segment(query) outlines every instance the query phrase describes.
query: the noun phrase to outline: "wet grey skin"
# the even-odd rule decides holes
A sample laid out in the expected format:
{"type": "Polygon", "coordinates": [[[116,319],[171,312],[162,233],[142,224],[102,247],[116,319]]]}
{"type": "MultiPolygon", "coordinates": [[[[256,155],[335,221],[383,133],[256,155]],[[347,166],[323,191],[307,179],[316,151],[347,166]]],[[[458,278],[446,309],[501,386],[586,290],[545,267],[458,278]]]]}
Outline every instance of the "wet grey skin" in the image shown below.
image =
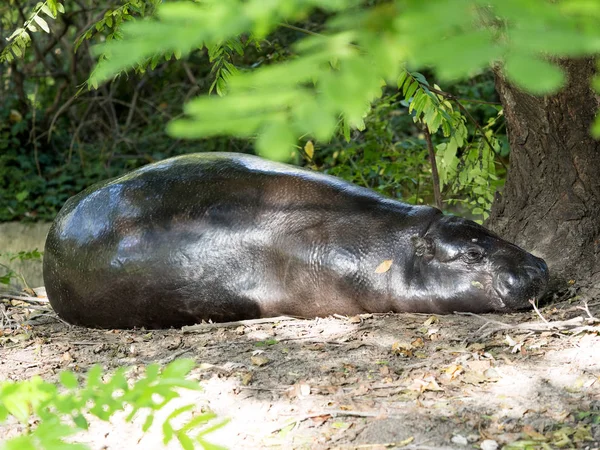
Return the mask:
{"type": "Polygon", "coordinates": [[[328,175],[245,155],[230,153],[208,153],[180,156],[149,165],[120,177],[96,184],[68,200],[56,218],[48,234],[44,258],[44,280],[51,305],[61,318],[73,324],[104,328],[165,328],[197,323],[203,320],[227,321],[286,315],[309,318],[319,316],[380,312],[450,313],[456,311],[481,313],[511,311],[530,306],[529,300],[541,297],[548,282],[548,269],[543,260],[508,242],[470,220],[444,215],[434,207],[407,205],[328,175]]]}

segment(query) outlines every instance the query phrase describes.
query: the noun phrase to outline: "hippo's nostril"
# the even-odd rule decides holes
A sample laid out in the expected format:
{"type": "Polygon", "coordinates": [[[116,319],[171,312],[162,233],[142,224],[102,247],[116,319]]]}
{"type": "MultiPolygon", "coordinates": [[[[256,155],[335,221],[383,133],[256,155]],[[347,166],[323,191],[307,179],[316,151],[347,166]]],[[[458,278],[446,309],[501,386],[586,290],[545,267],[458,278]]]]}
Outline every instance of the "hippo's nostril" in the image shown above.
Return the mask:
{"type": "Polygon", "coordinates": [[[510,272],[505,272],[498,275],[498,285],[503,292],[507,293],[514,290],[518,286],[519,282],[519,278],[510,272]]]}

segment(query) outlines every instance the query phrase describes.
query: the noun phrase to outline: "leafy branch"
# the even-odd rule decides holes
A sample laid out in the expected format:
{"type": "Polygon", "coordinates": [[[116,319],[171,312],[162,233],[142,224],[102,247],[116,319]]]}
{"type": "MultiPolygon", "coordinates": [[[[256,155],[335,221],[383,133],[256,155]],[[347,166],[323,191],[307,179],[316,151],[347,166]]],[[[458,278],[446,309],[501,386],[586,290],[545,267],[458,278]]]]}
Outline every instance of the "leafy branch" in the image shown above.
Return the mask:
{"type": "Polygon", "coordinates": [[[46,0],[46,1],[38,3],[22,26],[18,28],[7,38],[8,44],[0,54],[0,62],[9,62],[13,61],[15,57],[20,58],[24,56],[27,48],[31,42],[31,37],[29,33],[33,33],[42,30],[47,33],[50,33],[49,25],[41,15],[43,13],[52,19],[56,19],[59,12],[64,13],[64,6],[56,0],[46,0]]]}
{"type": "Polygon", "coordinates": [[[110,33],[106,35],[106,40],[109,41],[113,39],[121,39],[123,36],[121,29],[122,23],[134,19],[133,12],[140,17],[144,17],[152,14],[161,0],[133,0],[125,3],[119,7],[114,9],[110,9],[104,13],[102,18],[94,23],[76,39],[74,48],[75,53],[85,40],[89,40],[97,34],[103,32],[109,29],[110,33]]]}
{"type": "MultiPolygon", "coordinates": [[[[397,83],[413,116],[413,120],[425,125],[424,132],[430,155],[436,203],[441,209],[441,195],[438,188],[449,186],[452,194],[462,193],[473,213],[481,216],[485,219],[489,213],[493,199],[492,193],[500,182],[495,171],[496,156],[499,148],[498,142],[491,129],[492,123],[483,128],[455,96],[440,89],[437,85],[431,86],[421,73],[404,71],[398,79],[397,83]],[[475,153],[467,139],[468,131],[465,123],[467,119],[472,123],[482,140],[483,145],[479,144],[475,153]],[[436,146],[435,157],[432,148],[431,135],[441,130],[444,137],[449,139],[436,146]],[[458,111],[453,109],[452,102],[458,106],[458,111]]],[[[455,202],[455,198],[448,201],[455,202]]]]}
{"type": "Polygon", "coordinates": [[[234,37],[223,42],[208,46],[209,61],[213,64],[210,74],[214,76],[214,80],[209,89],[209,95],[214,89],[220,97],[225,95],[227,84],[231,77],[239,73],[238,69],[232,62],[232,57],[234,52],[243,57],[245,45],[239,37],[234,37]]]}
{"type": "MultiPolygon", "coordinates": [[[[74,373],[66,371],[59,375],[60,387],[36,377],[25,381],[0,383],[0,423],[12,417],[24,425],[26,433],[3,443],[2,450],[45,449],[56,448],[78,450],[89,449],[86,445],[64,441],[81,430],[87,430],[89,426],[87,417],[92,416],[107,422],[117,412],[131,409],[125,420],[129,422],[141,411],[147,412],[142,428],[145,433],[153,425],[156,412],[164,408],[172,400],[181,396],[177,389],[200,390],[198,383],[184,378],[194,366],[193,360],[182,359],[174,361],[161,370],[157,364],[147,366],[143,377],[130,384],[125,375],[125,368],[120,368],[110,377],[104,375],[100,366],[94,366],[88,371],[86,383],[81,384],[74,373]]],[[[225,425],[226,421],[212,422],[216,417],[212,411],[193,416],[195,405],[191,404],[176,409],[162,421],[163,441],[165,445],[175,438],[185,450],[192,450],[198,446],[204,448],[221,449],[205,440],[207,434],[225,425]],[[184,420],[183,426],[175,427],[173,419],[184,420]]]]}

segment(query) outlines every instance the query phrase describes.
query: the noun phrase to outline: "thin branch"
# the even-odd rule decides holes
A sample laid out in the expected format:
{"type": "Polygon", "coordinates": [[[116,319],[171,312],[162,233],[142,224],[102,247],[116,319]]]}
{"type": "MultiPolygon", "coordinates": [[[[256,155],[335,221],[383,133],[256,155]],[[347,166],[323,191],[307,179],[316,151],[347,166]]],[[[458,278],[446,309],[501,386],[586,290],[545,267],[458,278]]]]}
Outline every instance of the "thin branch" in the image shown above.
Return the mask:
{"type": "Polygon", "coordinates": [[[583,301],[584,306],[578,306],[577,309],[583,310],[588,316],[589,320],[593,321],[597,321],[600,319],[598,319],[592,315],[589,309],[589,305],[587,301],[583,301]]]}
{"type": "Polygon", "coordinates": [[[480,100],[474,99],[470,99],[462,97],[454,97],[458,100],[462,102],[473,103],[489,105],[496,106],[501,106],[503,105],[499,102],[493,102],[480,100]]]}
{"type": "Polygon", "coordinates": [[[264,318],[257,319],[237,321],[218,323],[203,323],[190,326],[182,326],[182,332],[184,333],[208,331],[212,329],[218,328],[235,327],[243,325],[244,326],[248,326],[258,324],[270,323],[282,321],[294,320],[298,320],[298,318],[287,316],[280,316],[276,317],[264,318]]]}
{"type": "Polygon", "coordinates": [[[549,323],[543,316],[537,307],[535,303],[535,299],[530,299],[529,302],[532,306],[537,315],[542,319],[542,321],[546,323],[547,324],[549,323]]]}
{"type": "Polygon", "coordinates": [[[439,177],[435,153],[432,142],[430,133],[427,124],[425,124],[423,129],[425,136],[427,144],[429,155],[430,162],[432,170],[432,177],[435,202],[438,209],[443,210],[443,206],[441,194],[440,189],[439,177]]]}
{"type": "MultiPolygon", "coordinates": [[[[481,338],[499,331],[508,330],[519,330],[537,332],[556,330],[576,330],[585,320],[582,316],[562,321],[530,322],[515,324],[510,324],[488,318],[474,313],[466,312],[454,312],[454,314],[472,316],[477,318],[486,322],[484,325],[492,324],[496,326],[493,326],[480,336],[481,338]]],[[[481,331],[483,327],[478,330],[481,331]]]]}
{"type": "Polygon", "coordinates": [[[139,95],[140,90],[146,82],[146,78],[143,78],[135,87],[133,96],[130,105],[128,113],[124,127],[123,126],[124,131],[128,130],[131,124],[133,117],[134,113],[136,110],[137,102],[139,95]]]}
{"type": "Polygon", "coordinates": [[[332,418],[343,416],[370,418],[382,417],[391,418],[401,418],[401,416],[394,416],[388,415],[384,412],[372,412],[364,411],[366,412],[341,410],[326,410],[319,412],[309,414],[288,420],[277,426],[269,430],[267,434],[273,434],[291,425],[297,425],[297,424],[312,418],[325,416],[329,416],[332,418]]]}
{"type": "Polygon", "coordinates": [[[37,110],[36,106],[36,102],[39,84],[38,86],[36,83],[32,105],[32,128],[30,134],[30,141],[33,145],[34,149],[34,159],[37,171],[39,177],[42,178],[42,173],[39,158],[38,139],[36,135],[37,128],[36,119],[36,114],[37,110]]]}
{"type": "Polygon", "coordinates": [[[279,23],[279,26],[303,33],[309,35],[319,37],[325,37],[325,35],[315,32],[302,28],[286,23],[281,22],[283,23],[279,23]]]}
{"type": "Polygon", "coordinates": [[[48,135],[47,142],[51,142],[52,131],[55,123],[60,114],[70,106],[77,97],[77,94],[75,94],[67,100],[58,110],[54,115],[50,123],[49,127],[49,131],[48,135]]]}
{"type": "Polygon", "coordinates": [[[32,304],[49,304],[49,303],[48,299],[44,298],[39,298],[27,296],[23,296],[6,293],[1,293],[0,291],[0,298],[3,298],[17,300],[32,304]]]}

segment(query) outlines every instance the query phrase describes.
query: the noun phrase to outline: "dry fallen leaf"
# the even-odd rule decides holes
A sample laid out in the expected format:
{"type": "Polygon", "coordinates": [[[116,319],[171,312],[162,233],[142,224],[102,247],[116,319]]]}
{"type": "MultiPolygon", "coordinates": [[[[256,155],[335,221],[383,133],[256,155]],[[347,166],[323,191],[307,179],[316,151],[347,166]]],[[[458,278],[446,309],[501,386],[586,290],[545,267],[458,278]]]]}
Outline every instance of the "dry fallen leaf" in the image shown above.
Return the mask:
{"type": "Polygon", "coordinates": [[[365,384],[361,384],[350,393],[351,397],[363,396],[363,395],[367,394],[370,390],[370,388],[365,384]]]}
{"type": "Polygon", "coordinates": [[[426,376],[422,378],[418,378],[414,379],[410,389],[420,392],[429,391],[442,391],[445,389],[441,388],[433,376],[426,376]]]}
{"type": "Polygon", "coordinates": [[[418,338],[411,342],[411,345],[416,348],[422,347],[424,346],[424,342],[422,338],[418,337],[420,338],[418,338]]]}
{"type": "Polygon", "coordinates": [[[256,355],[258,356],[251,356],[251,359],[250,357],[252,364],[253,364],[259,367],[266,365],[269,361],[270,360],[266,357],[261,355],[256,355]]]}
{"type": "Polygon", "coordinates": [[[320,426],[321,425],[331,418],[332,416],[328,414],[323,415],[314,417],[311,417],[310,421],[316,426],[320,426]]]}
{"type": "Polygon", "coordinates": [[[249,385],[252,380],[253,376],[253,372],[247,372],[243,374],[241,379],[242,385],[246,386],[249,385]]]}
{"type": "Polygon", "coordinates": [[[433,341],[440,340],[440,337],[441,338],[439,333],[440,329],[438,328],[429,328],[427,332],[427,337],[431,340],[433,341]]]}
{"type": "Polygon", "coordinates": [[[390,268],[393,262],[393,260],[384,260],[383,262],[379,264],[377,268],[375,269],[375,273],[379,273],[379,274],[387,272],[390,268]]]}
{"type": "Polygon", "coordinates": [[[437,316],[433,316],[433,315],[431,316],[422,324],[426,327],[428,327],[435,323],[439,322],[439,318],[437,316]]]}
{"type": "Polygon", "coordinates": [[[546,437],[542,434],[538,432],[530,425],[524,425],[521,432],[532,438],[536,440],[543,441],[547,441],[546,437]]]}
{"type": "Polygon", "coordinates": [[[313,160],[314,152],[314,146],[313,142],[309,140],[305,145],[304,147],[304,151],[307,157],[311,160],[313,160]]]}
{"type": "Polygon", "coordinates": [[[447,375],[450,380],[452,380],[459,376],[460,374],[464,372],[463,366],[459,365],[452,365],[448,367],[442,371],[447,375]]]}
{"type": "Polygon", "coordinates": [[[405,357],[409,357],[413,356],[413,346],[410,344],[406,343],[394,342],[391,349],[392,353],[396,355],[400,355],[405,357]]]}
{"type": "Polygon", "coordinates": [[[303,346],[303,349],[305,349],[313,351],[323,351],[325,347],[325,344],[321,343],[313,343],[315,344],[311,344],[303,346]]]}

